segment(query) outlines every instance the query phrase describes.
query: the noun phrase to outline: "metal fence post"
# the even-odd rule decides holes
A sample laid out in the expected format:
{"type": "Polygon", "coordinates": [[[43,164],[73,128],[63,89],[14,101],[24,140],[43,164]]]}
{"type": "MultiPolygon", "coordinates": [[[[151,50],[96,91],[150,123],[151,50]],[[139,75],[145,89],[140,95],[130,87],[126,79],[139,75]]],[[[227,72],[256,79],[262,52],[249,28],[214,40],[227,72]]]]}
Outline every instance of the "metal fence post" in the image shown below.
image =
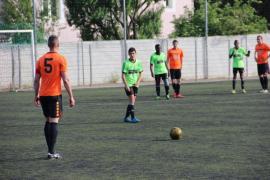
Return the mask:
{"type": "Polygon", "coordinates": [[[77,84],[79,87],[80,83],[80,55],[79,52],[80,54],[79,44],[78,42],[77,45],[77,84]]]}
{"type": "MultiPolygon", "coordinates": [[[[229,59],[228,62],[228,79],[232,78],[231,77],[231,59],[229,59]]],[[[230,43],[231,43],[229,38],[228,41],[228,52],[230,52],[230,43]]]]}
{"type": "Polygon", "coordinates": [[[92,48],[90,43],[89,45],[89,59],[90,71],[89,75],[90,73],[90,85],[91,87],[93,82],[93,78],[92,63],[92,48]]]}
{"type": "Polygon", "coordinates": [[[19,89],[21,89],[21,81],[22,83],[21,79],[22,75],[21,77],[21,54],[20,47],[18,44],[18,62],[19,76],[19,89]]]}
{"type": "Polygon", "coordinates": [[[14,52],[13,51],[14,47],[12,46],[11,45],[11,50],[12,64],[12,77],[11,90],[14,91],[15,89],[15,63],[14,60],[15,62],[14,57],[14,52]]]}
{"type": "Polygon", "coordinates": [[[197,38],[195,38],[195,81],[199,80],[198,79],[198,63],[197,60],[198,62],[197,48],[197,38]]]}
{"type": "MultiPolygon", "coordinates": [[[[246,62],[246,69],[245,67],[246,71],[246,77],[248,77],[248,71],[249,73],[248,69],[249,65],[248,67],[249,63],[248,65],[248,58],[249,57],[245,56],[246,62]]],[[[245,39],[245,46],[246,50],[248,50],[247,47],[248,49],[247,45],[248,41],[247,43],[247,38],[248,38],[246,34],[245,39]]]]}
{"type": "Polygon", "coordinates": [[[82,61],[82,71],[83,81],[83,85],[85,85],[85,73],[84,60],[84,52],[83,47],[84,49],[83,44],[83,40],[81,43],[81,47],[82,61]]]}

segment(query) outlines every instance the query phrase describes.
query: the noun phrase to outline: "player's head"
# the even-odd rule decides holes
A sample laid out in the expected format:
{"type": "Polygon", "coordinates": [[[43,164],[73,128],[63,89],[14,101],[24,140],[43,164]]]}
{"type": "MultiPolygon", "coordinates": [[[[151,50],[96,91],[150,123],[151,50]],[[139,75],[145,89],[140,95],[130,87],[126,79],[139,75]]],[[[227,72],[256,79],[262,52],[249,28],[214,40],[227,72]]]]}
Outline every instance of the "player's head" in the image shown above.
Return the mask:
{"type": "Polygon", "coordinates": [[[236,47],[238,50],[239,46],[239,42],[240,41],[236,40],[234,42],[235,49],[236,47]]]}
{"type": "Polygon", "coordinates": [[[131,47],[131,49],[130,47],[128,51],[129,57],[131,60],[135,60],[136,58],[136,49],[133,47],[131,47]]]}
{"type": "Polygon", "coordinates": [[[178,41],[177,40],[173,40],[172,44],[173,42],[173,46],[175,49],[178,45],[178,41]]]}
{"type": "Polygon", "coordinates": [[[160,44],[156,44],[155,47],[156,53],[160,53],[161,52],[161,48],[160,44]]]}
{"type": "Polygon", "coordinates": [[[59,47],[59,41],[57,36],[53,35],[51,35],[50,37],[49,35],[48,42],[48,46],[50,49],[54,49],[59,47]]]}
{"type": "Polygon", "coordinates": [[[260,44],[263,42],[263,37],[260,35],[258,35],[257,38],[257,43],[260,44]]]}

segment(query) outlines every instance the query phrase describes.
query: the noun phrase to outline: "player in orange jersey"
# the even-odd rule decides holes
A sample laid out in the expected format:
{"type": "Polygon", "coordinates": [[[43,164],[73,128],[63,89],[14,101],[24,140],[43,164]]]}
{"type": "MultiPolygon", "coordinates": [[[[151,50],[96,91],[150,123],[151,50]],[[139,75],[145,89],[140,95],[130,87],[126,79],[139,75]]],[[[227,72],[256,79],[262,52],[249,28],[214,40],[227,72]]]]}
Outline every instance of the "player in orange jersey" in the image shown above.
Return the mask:
{"type": "Polygon", "coordinates": [[[269,72],[268,58],[270,57],[269,53],[268,53],[270,50],[270,46],[262,41],[264,40],[260,34],[258,37],[257,35],[257,44],[255,47],[255,60],[257,63],[258,74],[259,76],[262,88],[261,93],[268,93],[268,79],[267,75],[269,72]]]}
{"type": "Polygon", "coordinates": [[[169,73],[170,73],[172,84],[174,91],[174,95],[172,95],[176,98],[180,98],[184,97],[180,92],[180,84],[181,74],[183,55],[183,51],[179,48],[178,47],[178,42],[177,40],[173,40],[173,48],[169,49],[167,53],[167,61],[168,67],[170,71],[169,73]]]}
{"type": "Polygon", "coordinates": [[[69,96],[69,103],[70,107],[74,107],[75,103],[69,79],[67,72],[67,62],[64,56],[58,53],[59,47],[59,39],[53,35],[48,38],[48,45],[50,50],[39,59],[36,64],[36,74],[34,84],[35,95],[34,100],[35,105],[37,106],[41,105],[46,121],[44,128],[44,132],[48,148],[48,159],[57,159],[62,157],[57,153],[55,153],[54,148],[56,142],[58,131],[58,123],[62,115],[62,101],[61,82],[61,78],[69,96]]]}

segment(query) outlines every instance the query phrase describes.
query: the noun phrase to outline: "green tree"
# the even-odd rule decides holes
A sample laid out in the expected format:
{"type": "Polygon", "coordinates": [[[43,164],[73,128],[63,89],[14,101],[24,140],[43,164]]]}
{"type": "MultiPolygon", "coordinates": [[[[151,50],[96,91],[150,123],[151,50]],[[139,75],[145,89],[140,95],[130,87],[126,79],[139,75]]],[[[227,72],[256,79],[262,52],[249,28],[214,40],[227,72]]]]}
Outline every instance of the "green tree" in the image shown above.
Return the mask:
{"type": "MultiPolygon", "coordinates": [[[[68,9],[67,16],[68,21],[69,25],[73,25],[79,29],[83,40],[95,40],[102,39],[107,40],[120,39],[123,35],[123,30],[124,25],[123,21],[122,4],[123,0],[105,0],[101,1],[97,0],[84,0],[78,1],[70,0],[66,0],[65,3],[68,9]]],[[[126,0],[127,20],[127,39],[152,38],[160,34],[161,24],[161,16],[163,9],[163,7],[154,8],[153,4],[154,5],[162,1],[163,0],[126,0]]]]}
{"type": "MultiPolygon", "coordinates": [[[[2,6],[3,11],[2,11],[0,15],[1,15],[3,22],[4,23],[0,23],[0,29],[10,30],[13,29],[32,29],[32,24],[33,20],[32,13],[32,5],[30,0],[21,0],[17,1],[11,0],[4,0],[2,6]]],[[[15,34],[10,34],[13,43],[29,43],[31,40],[31,35],[29,34],[22,33],[19,33],[15,34]]],[[[38,42],[39,42],[43,41],[43,37],[44,31],[42,26],[41,25],[39,29],[37,32],[38,42]]]]}
{"type": "MultiPolygon", "coordinates": [[[[239,0],[235,0],[233,4],[228,3],[224,5],[221,1],[209,2],[208,5],[208,23],[209,35],[233,35],[255,33],[261,33],[267,31],[267,23],[266,19],[260,16],[256,15],[255,9],[251,5],[255,0],[248,0],[244,3],[239,0]]],[[[204,36],[205,28],[205,9],[204,0],[200,0],[194,13],[188,10],[186,10],[185,16],[179,17],[173,21],[175,27],[175,31],[171,35],[172,37],[179,36],[204,36]]]]}

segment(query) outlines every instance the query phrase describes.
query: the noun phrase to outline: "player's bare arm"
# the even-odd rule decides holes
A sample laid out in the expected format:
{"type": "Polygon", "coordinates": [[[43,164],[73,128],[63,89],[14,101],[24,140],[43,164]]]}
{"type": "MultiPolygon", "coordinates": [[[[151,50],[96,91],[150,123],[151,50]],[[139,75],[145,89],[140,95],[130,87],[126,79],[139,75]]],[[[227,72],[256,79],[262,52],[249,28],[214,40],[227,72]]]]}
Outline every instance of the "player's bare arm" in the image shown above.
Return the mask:
{"type": "Polygon", "coordinates": [[[61,76],[64,84],[64,86],[69,96],[69,106],[71,107],[75,106],[75,101],[72,90],[70,83],[69,77],[67,73],[68,72],[61,72],[61,76]]]}
{"type": "Polygon", "coordinates": [[[151,76],[154,77],[153,68],[153,64],[150,63],[150,68],[151,76]]]}
{"type": "Polygon", "coordinates": [[[126,80],[125,73],[122,73],[122,80],[125,86],[125,89],[128,91],[130,91],[130,89],[128,85],[126,80]]]}
{"type": "Polygon", "coordinates": [[[39,96],[38,91],[39,93],[40,81],[40,74],[36,74],[34,82],[34,90],[35,92],[34,103],[37,107],[38,106],[40,105],[39,96]]]}
{"type": "Polygon", "coordinates": [[[139,87],[140,83],[142,79],[142,72],[139,72],[139,76],[137,81],[135,85],[137,87],[139,87]]]}

